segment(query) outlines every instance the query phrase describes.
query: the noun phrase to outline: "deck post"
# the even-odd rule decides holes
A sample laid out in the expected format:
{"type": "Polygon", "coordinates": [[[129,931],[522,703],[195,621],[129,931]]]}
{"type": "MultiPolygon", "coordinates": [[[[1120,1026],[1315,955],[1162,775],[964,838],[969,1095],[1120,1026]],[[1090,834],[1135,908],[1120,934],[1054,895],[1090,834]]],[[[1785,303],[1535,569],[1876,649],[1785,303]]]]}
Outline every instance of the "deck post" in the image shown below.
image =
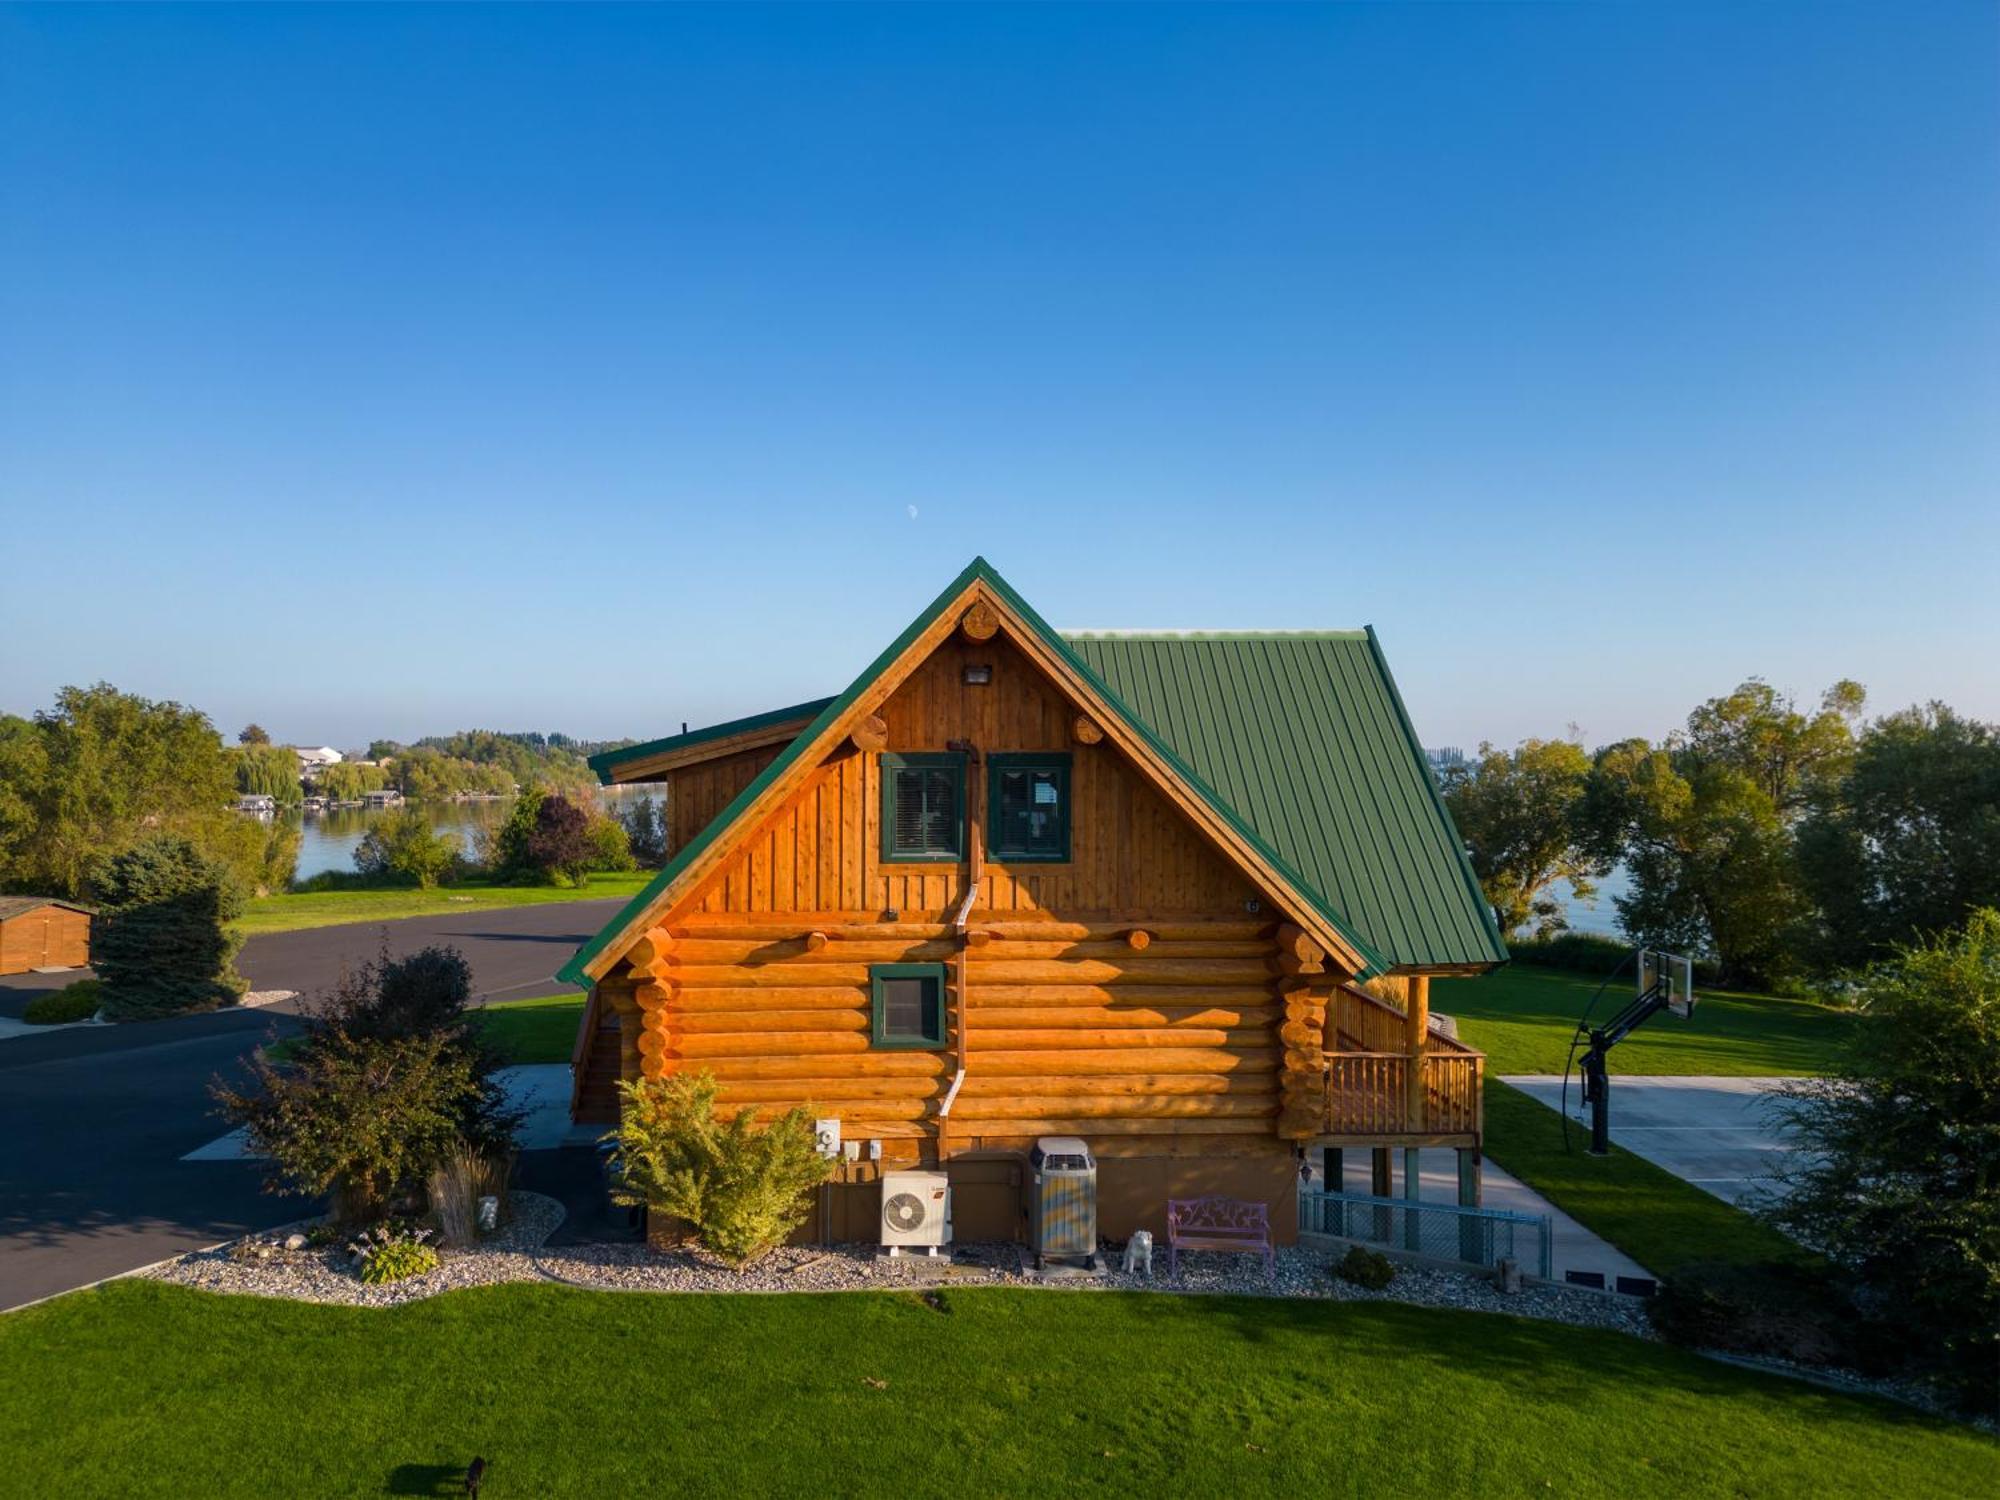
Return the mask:
{"type": "MultiPolygon", "coordinates": [[[[1477,1148],[1459,1147],[1457,1151],[1458,1183],[1458,1202],[1461,1207],[1478,1208],[1482,1205],[1481,1154],[1477,1148]]],[[[1482,1254],[1482,1221],[1467,1216],[1460,1219],[1460,1259],[1472,1263],[1485,1263],[1488,1257],[1482,1254]]]]}
{"type": "MultiPolygon", "coordinates": [[[[1372,1148],[1371,1177],[1371,1195],[1379,1199],[1387,1199],[1393,1197],[1393,1169],[1390,1149],[1386,1147],[1372,1148]]],[[[1374,1239],[1387,1241],[1392,1234],[1391,1209],[1377,1208],[1374,1214],[1374,1239]]]]}
{"type": "MultiPolygon", "coordinates": [[[[1419,1201],[1421,1173],[1419,1148],[1411,1146],[1404,1149],[1404,1200],[1413,1205],[1419,1201]]],[[[1421,1226],[1419,1216],[1416,1212],[1406,1209],[1404,1213],[1404,1248],[1413,1253],[1421,1251],[1421,1226]]]]}
{"type": "Polygon", "coordinates": [[[1323,1189],[1328,1192],[1344,1192],[1344,1151],[1338,1147],[1324,1147],[1322,1151],[1322,1173],[1323,1189]]]}
{"type": "Polygon", "coordinates": [[[1423,1059],[1429,1027],[1429,975],[1409,975],[1405,982],[1405,1049],[1409,1058],[1407,1084],[1407,1129],[1414,1133],[1425,1129],[1426,1099],[1423,1059]]]}

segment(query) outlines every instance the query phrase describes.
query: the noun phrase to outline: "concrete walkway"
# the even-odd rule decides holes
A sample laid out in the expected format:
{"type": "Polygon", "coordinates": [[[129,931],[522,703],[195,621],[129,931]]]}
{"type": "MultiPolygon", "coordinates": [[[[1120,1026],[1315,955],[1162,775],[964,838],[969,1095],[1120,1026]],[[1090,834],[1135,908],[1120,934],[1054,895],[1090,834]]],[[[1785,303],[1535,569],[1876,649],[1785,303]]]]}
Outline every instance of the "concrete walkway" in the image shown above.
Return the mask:
{"type": "MultiPolygon", "coordinates": [[[[1609,1123],[1612,1142],[1735,1205],[1771,1184],[1770,1173],[1795,1148],[1773,1117],[1768,1096],[1776,1088],[1793,1080],[1775,1077],[1671,1076],[1623,1076],[1612,1074],[1609,1123]]],[[[1564,1082],[1559,1075],[1523,1075],[1503,1079],[1552,1109],[1560,1109],[1564,1082]]],[[[1571,1117],[1582,1125],[1587,1146],[1588,1118],[1580,1103],[1576,1079],[1572,1076],[1567,1094],[1571,1117]]]]}
{"type": "MultiPolygon", "coordinates": [[[[501,1069],[496,1074],[512,1103],[526,1112],[516,1138],[518,1149],[525,1151],[592,1145],[604,1134],[604,1126],[572,1124],[569,1113],[572,1084],[570,1064],[520,1065],[501,1069]]],[[[245,1129],[234,1130],[183,1155],[182,1161],[235,1161],[253,1158],[245,1129]]]]}
{"type": "MultiPolygon", "coordinates": [[[[1617,1276],[1651,1276],[1651,1272],[1582,1225],[1489,1159],[1482,1160],[1482,1207],[1550,1218],[1552,1229],[1552,1260],[1554,1280],[1561,1281],[1569,1270],[1602,1272],[1607,1286],[1613,1286],[1617,1276]]],[[[1457,1153],[1447,1148],[1420,1151],[1419,1179],[1420,1201],[1457,1203],[1457,1153]]],[[[1349,1149],[1344,1156],[1344,1191],[1364,1194],[1371,1191],[1369,1151],[1349,1149]]],[[[1402,1194],[1403,1150],[1391,1151],[1396,1197],[1402,1194]]]]}

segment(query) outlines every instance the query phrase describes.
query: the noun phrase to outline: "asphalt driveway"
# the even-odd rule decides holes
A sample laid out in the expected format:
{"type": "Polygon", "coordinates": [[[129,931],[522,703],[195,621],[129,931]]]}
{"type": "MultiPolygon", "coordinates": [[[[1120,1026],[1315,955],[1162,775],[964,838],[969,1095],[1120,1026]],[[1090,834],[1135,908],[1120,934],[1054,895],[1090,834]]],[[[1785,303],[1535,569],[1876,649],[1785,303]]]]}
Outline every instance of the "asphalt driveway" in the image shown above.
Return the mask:
{"type": "MultiPolygon", "coordinates": [[[[183,1157],[222,1133],[206,1091],[212,1076],[233,1073],[274,1024],[282,1031],[296,1027],[282,1006],[131,1025],[69,1028],[0,1041],[0,1309],[12,1307],[300,1215],[301,1205],[260,1192],[263,1164],[243,1161],[183,1161],[183,1157]]],[[[342,971],[383,951],[400,955],[434,943],[452,943],[468,956],[482,1001],[560,991],[554,972],[622,903],[604,899],[265,935],[250,939],[238,964],[255,988],[313,991],[334,983],[342,971]]],[[[0,980],[0,1014],[15,1016],[32,996],[76,977],[29,975],[0,980]]]]}
{"type": "MultiPolygon", "coordinates": [[[[1611,1082],[1609,1124],[1612,1141],[1724,1200],[1738,1204],[1772,1183],[1770,1175],[1795,1147],[1772,1115],[1771,1091],[1792,1080],[1772,1077],[1675,1076],[1613,1076],[1611,1082]]],[[[1562,1078],[1558,1075],[1523,1075],[1503,1079],[1553,1109],[1561,1108],[1562,1078]]],[[[1587,1144],[1588,1116],[1581,1105],[1574,1076],[1568,1088],[1569,1113],[1585,1133],[1578,1147],[1587,1144]]]]}

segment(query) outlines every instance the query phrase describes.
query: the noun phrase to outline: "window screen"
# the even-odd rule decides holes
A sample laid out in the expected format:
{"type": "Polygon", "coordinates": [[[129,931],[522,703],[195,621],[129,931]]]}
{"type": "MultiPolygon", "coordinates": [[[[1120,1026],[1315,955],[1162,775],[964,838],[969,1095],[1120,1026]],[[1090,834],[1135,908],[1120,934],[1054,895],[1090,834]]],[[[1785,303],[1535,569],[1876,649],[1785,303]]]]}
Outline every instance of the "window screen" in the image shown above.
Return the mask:
{"type": "Polygon", "coordinates": [[[875,1046],[936,1047],[944,1045],[944,995],[945,973],[943,965],[876,965],[870,970],[873,993],[873,1038],[875,1046]]]}
{"type": "Polygon", "coordinates": [[[990,757],[988,819],[988,840],[993,858],[1016,861],[1064,861],[1070,859],[1070,764],[1067,756],[998,754],[990,757]]]}
{"type": "Polygon", "coordinates": [[[955,860],[963,857],[964,801],[963,795],[964,761],[959,755],[882,755],[881,760],[883,795],[882,824],[882,856],[891,860],[955,860]]]}

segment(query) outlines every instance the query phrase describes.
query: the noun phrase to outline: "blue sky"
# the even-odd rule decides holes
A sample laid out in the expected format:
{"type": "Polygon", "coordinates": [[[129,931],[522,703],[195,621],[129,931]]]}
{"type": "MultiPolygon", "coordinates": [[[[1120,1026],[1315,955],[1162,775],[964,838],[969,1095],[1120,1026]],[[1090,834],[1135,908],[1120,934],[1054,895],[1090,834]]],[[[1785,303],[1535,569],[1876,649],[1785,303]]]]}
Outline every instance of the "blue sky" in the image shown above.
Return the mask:
{"type": "Polygon", "coordinates": [[[5,8],[0,31],[0,710],[31,711],[65,682],[106,679],[290,739],[344,745],[476,725],[643,737],[837,690],[976,552],[1064,627],[1377,627],[1428,742],[1663,732],[1696,701],[1757,673],[1805,696],[1852,674],[1884,709],[1931,696],[2000,720],[2000,72],[2000,9],[1978,4],[1676,4],[1071,9],[5,8]]]}

